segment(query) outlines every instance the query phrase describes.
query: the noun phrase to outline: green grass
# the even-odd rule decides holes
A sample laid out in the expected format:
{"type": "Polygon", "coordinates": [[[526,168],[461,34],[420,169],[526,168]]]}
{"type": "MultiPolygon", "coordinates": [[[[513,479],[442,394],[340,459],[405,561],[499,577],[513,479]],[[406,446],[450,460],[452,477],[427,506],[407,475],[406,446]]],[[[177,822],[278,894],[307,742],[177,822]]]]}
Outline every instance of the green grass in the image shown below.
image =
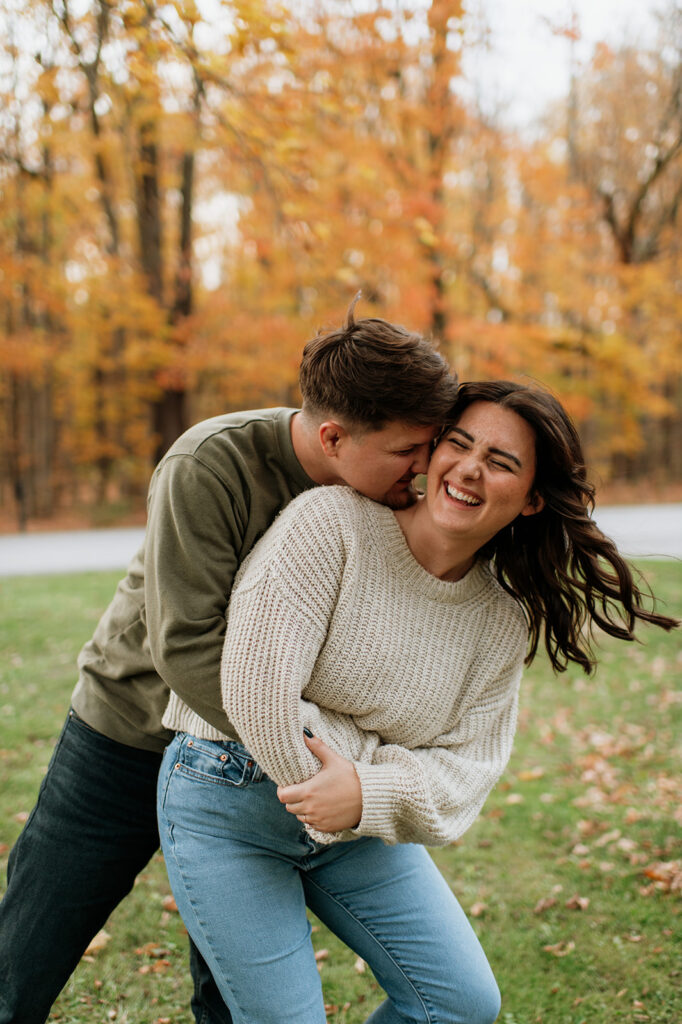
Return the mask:
{"type": "MultiPolygon", "coordinates": [[[[599,673],[589,679],[574,669],[554,678],[543,657],[526,673],[516,747],[506,775],[461,843],[432,854],[472,920],[497,975],[503,995],[502,1024],[678,1024],[682,1019],[682,947],[680,929],[682,786],[679,773],[682,708],[682,634],[642,629],[643,645],[602,639],[599,673]]],[[[113,592],[118,573],[0,580],[0,856],[5,868],[8,851],[33,803],[74,684],[75,656],[113,592]]],[[[161,857],[157,856],[106,926],[111,939],[99,953],[83,961],[53,1010],[54,1019],[64,1022],[190,1023],[185,933],[177,914],[163,907],[169,890],[161,857]]],[[[355,970],[355,956],[320,925],[314,935],[316,949],[329,951],[320,964],[330,1021],[360,1024],[383,997],[370,972],[355,970]]],[[[647,579],[669,612],[682,617],[682,563],[664,562],[646,565],[647,579]]]]}

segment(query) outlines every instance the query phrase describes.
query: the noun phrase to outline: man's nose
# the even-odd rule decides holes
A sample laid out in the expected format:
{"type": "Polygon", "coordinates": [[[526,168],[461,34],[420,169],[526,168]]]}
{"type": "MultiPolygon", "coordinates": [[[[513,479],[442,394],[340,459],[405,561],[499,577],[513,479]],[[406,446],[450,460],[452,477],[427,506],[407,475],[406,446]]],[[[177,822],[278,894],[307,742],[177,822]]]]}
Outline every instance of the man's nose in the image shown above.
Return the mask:
{"type": "Polygon", "coordinates": [[[413,462],[411,466],[411,470],[415,475],[427,473],[431,448],[431,446],[429,442],[415,449],[413,462]]]}

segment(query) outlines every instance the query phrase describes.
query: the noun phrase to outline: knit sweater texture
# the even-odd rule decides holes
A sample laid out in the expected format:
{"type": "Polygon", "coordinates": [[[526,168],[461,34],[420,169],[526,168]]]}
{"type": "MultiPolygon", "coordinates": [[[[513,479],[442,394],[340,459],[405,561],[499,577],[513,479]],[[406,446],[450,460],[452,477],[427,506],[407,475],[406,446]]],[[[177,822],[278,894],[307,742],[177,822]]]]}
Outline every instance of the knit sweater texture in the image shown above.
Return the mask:
{"type": "Polygon", "coordinates": [[[472,823],[509,760],[516,722],[519,685],[529,633],[520,605],[495,582],[488,565],[480,560],[459,582],[444,581],[430,574],[414,559],[393,512],[345,487],[323,487],[310,490],[290,503],[240,567],[230,599],[221,672],[223,703],[232,728],[226,735],[202,720],[173,693],[163,722],[168,728],[215,740],[237,736],[269,776],[280,785],[302,782],[321,768],[303,741],[304,725],[354,764],[362,786],[363,815],[357,828],[333,835],[307,828],[319,843],[376,835],[388,843],[407,842],[442,845],[457,839],[472,823]]]}

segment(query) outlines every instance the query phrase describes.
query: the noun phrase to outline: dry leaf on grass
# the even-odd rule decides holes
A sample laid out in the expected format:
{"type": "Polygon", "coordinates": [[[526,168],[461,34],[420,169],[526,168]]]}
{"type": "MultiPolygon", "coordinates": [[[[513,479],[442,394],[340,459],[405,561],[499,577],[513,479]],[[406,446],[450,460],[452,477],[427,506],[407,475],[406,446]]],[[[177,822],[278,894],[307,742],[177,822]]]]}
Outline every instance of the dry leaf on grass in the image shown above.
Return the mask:
{"type": "Polygon", "coordinates": [[[91,941],[84,953],[83,956],[92,956],[104,949],[110,940],[111,936],[104,930],[100,930],[91,941]]]}
{"type": "Polygon", "coordinates": [[[551,896],[542,898],[536,903],[533,913],[540,914],[555,906],[557,902],[556,898],[551,896]]]}
{"type": "Polygon", "coordinates": [[[655,882],[658,889],[664,892],[669,892],[682,891],[682,862],[678,861],[670,861],[666,862],[655,862],[647,866],[643,871],[644,875],[655,882]]]}
{"type": "Polygon", "coordinates": [[[564,942],[563,941],[552,945],[544,945],[543,950],[557,957],[563,957],[572,953],[575,948],[575,942],[572,941],[564,942]]]}
{"type": "Polygon", "coordinates": [[[150,964],[144,964],[138,968],[137,973],[142,975],[151,974],[163,974],[170,965],[170,961],[166,959],[158,959],[150,964]]]}
{"type": "Polygon", "coordinates": [[[154,942],[149,942],[142,947],[138,947],[135,951],[138,956],[146,956],[154,962],[148,964],[144,964],[138,968],[137,973],[142,975],[151,974],[163,974],[171,965],[170,960],[166,959],[169,951],[158,944],[154,942]]]}
{"type": "Polygon", "coordinates": [[[168,955],[169,951],[157,943],[155,942],[147,942],[144,946],[136,948],[135,953],[139,956],[147,956],[154,959],[160,958],[168,955]]]}

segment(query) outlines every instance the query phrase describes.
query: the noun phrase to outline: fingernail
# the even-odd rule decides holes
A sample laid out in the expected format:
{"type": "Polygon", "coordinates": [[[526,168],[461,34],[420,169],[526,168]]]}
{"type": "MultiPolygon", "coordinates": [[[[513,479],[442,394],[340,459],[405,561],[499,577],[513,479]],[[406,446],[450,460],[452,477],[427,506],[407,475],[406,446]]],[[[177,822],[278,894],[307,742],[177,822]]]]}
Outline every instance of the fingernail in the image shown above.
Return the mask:
{"type": "Polygon", "coordinates": [[[314,735],[312,731],[306,726],[303,727],[303,732],[305,736],[309,738],[313,738],[314,735]]]}

